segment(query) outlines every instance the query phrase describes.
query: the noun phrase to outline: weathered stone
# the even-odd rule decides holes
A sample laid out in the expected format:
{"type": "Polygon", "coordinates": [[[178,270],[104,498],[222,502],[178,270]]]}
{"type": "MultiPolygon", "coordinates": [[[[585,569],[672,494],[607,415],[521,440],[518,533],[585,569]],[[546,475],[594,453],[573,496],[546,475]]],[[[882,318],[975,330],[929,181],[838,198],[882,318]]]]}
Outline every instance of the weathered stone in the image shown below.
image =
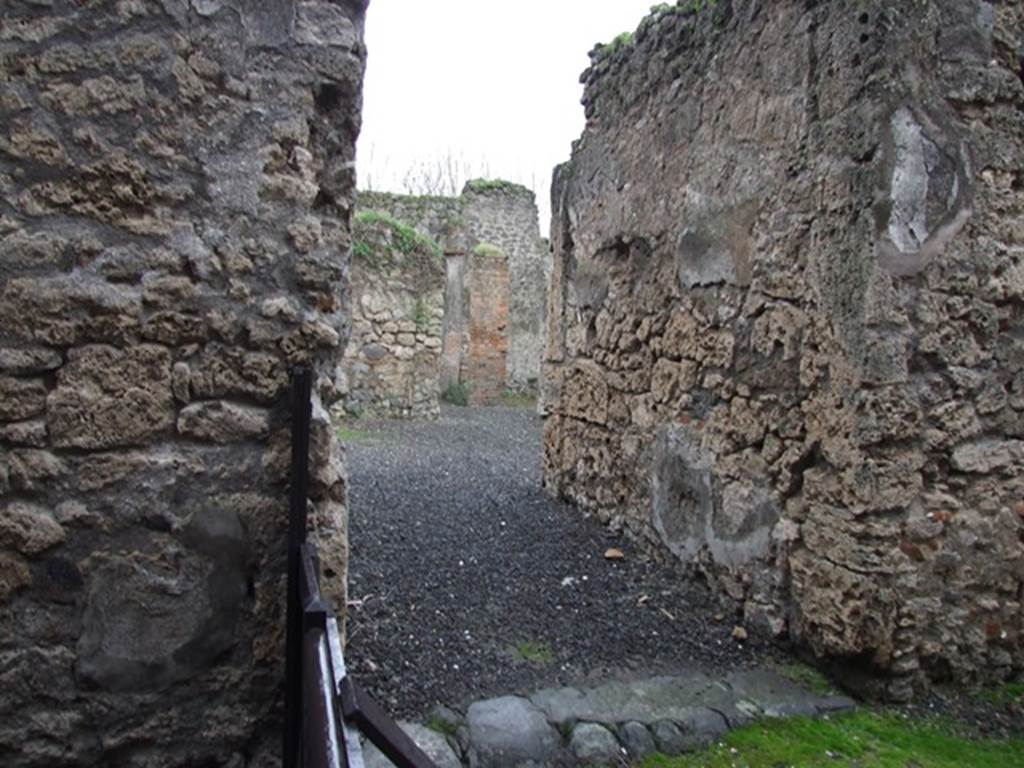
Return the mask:
{"type": "Polygon", "coordinates": [[[666,755],[671,756],[682,754],[688,748],[688,741],[679,727],[673,722],[666,720],[661,720],[654,723],[651,729],[658,751],[666,755]]]}
{"type": "Polygon", "coordinates": [[[170,355],[164,347],[141,345],[124,351],[108,346],[86,346],[69,351],[68,364],[58,372],[58,386],[49,396],[47,406],[50,432],[55,446],[96,449],[139,444],[173,425],[173,401],[170,385],[170,355]]]}
{"type": "Polygon", "coordinates": [[[1024,442],[1017,440],[984,440],[961,446],[954,450],[952,457],[952,466],[961,472],[980,473],[987,473],[998,470],[1014,467],[1019,467],[1024,461],[1024,442]]]}
{"type": "Polygon", "coordinates": [[[142,691],[158,689],[178,680],[187,679],[211,667],[221,655],[237,643],[235,631],[248,580],[248,542],[239,518],[221,510],[210,508],[198,510],[183,530],[182,541],[189,549],[170,562],[159,546],[151,552],[111,558],[91,574],[83,631],[78,646],[77,673],[93,683],[111,691],[142,691]]]}
{"type": "Polygon", "coordinates": [[[16,555],[0,552],[0,604],[6,603],[15,594],[20,590],[32,586],[32,576],[26,562],[16,555]]]}
{"type": "Polygon", "coordinates": [[[543,764],[555,754],[561,742],[557,731],[549,725],[542,711],[525,699],[511,696],[474,703],[468,708],[466,721],[470,734],[470,765],[482,768],[515,765],[530,761],[543,764]]]}
{"type": "Polygon", "coordinates": [[[38,379],[23,379],[0,376],[0,420],[17,421],[30,418],[43,412],[46,407],[47,388],[44,382],[38,379]]]}
{"type": "Polygon", "coordinates": [[[182,409],[178,417],[177,426],[179,433],[194,438],[219,443],[226,443],[266,437],[269,433],[269,412],[264,409],[225,401],[206,402],[194,403],[182,409]]]}
{"type": "Polygon", "coordinates": [[[621,757],[622,750],[614,734],[605,727],[592,723],[579,723],[573,729],[570,736],[569,749],[576,758],[587,764],[608,764],[621,757]]]}
{"type": "Polygon", "coordinates": [[[63,542],[66,537],[64,529],[55,519],[50,511],[38,506],[21,502],[11,502],[3,507],[3,511],[0,515],[0,543],[24,555],[31,556],[37,555],[63,542]]]}
{"type": "MultiPolygon", "coordinates": [[[[431,760],[439,768],[460,768],[461,762],[443,735],[422,725],[408,722],[398,722],[399,726],[431,760]]],[[[364,761],[367,768],[388,768],[393,765],[371,742],[365,742],[363,748],[364,761]]]]}
{"type": "Polygon", "coordinates": [[[39,347],[30,347],[28,348],[0,348],[0,372],[8,374],[20,375],[41,373],[57,369],[63,364],[62,355],[56,350],[39,347]]]}
{"type": "Polygon", "coordinates": [[[0,424],[0,441],[5,441],[15,445],[41,448],[45,446],[47,441],[47,429],[45,420],[38,420],[0,424]]]}
{"type": "Polygon", "coordinates": [[[621,726],[619,730],[619,739],[627,753],[633,759],[640,760],[655,752],[657,748],[652,734],[644,724],[634,721],[630,721],[621,726]]]}

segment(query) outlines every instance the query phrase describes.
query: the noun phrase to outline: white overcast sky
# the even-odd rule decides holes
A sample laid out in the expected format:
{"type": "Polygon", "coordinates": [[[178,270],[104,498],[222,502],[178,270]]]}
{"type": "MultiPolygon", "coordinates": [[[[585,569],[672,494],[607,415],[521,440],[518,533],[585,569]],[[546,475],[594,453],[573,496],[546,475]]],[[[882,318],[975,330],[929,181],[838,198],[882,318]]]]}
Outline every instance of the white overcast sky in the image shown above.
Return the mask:
{"type": "Polygon", "coordinates": [[[358,147],[359,186],[399,192],[408,168],[449,156],[465,161],[477,175],[511,179],[535,190],[541,210],[542,234],[547,235],[550,169],[569,158],[571,142],[579,136],[584,124],[579,76],[589,63],[587,53],[597,42],[607,42],[623,31],[633,31],[655,0],[370,0],[366,30],[368,58],[364,95],[364,124],[358,147]]]}

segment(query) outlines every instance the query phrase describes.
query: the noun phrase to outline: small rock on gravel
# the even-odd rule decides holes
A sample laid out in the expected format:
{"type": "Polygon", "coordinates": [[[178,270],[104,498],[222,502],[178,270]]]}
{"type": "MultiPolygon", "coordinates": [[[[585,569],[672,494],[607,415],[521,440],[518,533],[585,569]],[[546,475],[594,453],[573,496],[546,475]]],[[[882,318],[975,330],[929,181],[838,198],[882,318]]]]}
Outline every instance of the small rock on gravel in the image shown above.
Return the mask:
{"type": "Polygon", "coordinates": [[[569,747],[575,757],[586,764],[595,762],[606,763],[614,760],[621,756],[621,748],[615,736],[607,729],[600,725],[592,723],[579,723],[572,730],[569,747]]]}

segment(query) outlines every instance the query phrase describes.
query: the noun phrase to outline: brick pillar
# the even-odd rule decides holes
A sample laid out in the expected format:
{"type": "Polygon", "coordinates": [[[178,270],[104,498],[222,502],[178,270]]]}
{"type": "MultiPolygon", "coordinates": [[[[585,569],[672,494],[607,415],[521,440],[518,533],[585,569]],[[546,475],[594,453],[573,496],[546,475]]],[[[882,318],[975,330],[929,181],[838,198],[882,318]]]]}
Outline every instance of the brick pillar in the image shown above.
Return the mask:
{"type": "Polygon", "coordinates": [[[505,255],[486,255],[474,254],[469,259],[468,279],[469,283],[469,353],[467,378],[471,388],[471,402],[475,405],[498,404],[505,389],[508,340],[509,268],[505,255]]]}

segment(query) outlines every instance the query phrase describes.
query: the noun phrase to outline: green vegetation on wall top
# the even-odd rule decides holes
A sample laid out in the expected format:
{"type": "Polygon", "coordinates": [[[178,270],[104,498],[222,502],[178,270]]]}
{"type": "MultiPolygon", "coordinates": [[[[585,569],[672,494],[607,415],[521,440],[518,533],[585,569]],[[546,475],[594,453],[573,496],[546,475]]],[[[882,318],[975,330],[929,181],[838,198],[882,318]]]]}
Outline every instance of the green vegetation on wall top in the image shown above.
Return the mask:
{"type": "Polygon", "coordinates": [[[470,191],[476,193],[501,192],[509,192],[533,194],[529,189],[522,185],[502,179],[487,179],[479,178],[468,181],[465,186],[465,191],[470,191]]]}
{"type": "Polygon", "coordinates": [[[504,257],[505,255],[503,250],[498,246],[488,242],[481,242],[474,247],[473,252],[473,256],[484,257],[504,257]]]}
{"type": "MultiPolygon", "coordinates": [[[[420,233],[408,225],[383,212],[370,210],[357,212],[354,217],[355,232],[358,236],[362,227],[381,226],[389,230],[391,242],[395,250],[405,255],[411,254],[419,250],[438,259],[442,258],[443,250],[436,242],[420,233]]],[[[358,258],[372,261],[372,248],[365,239],[360,238],[353,241],[353,254],[358,258]]]]}
{"type": "MultiPolygon", "coordinates": [[[[701,12],[706,7],[714,8],[718,6],[720,0],[679,0],[675,4],[667,3],[659,3],[650,7],[650,12],[641,22],[640,27],[667,15],[690,15],[701,12]]],[[[608,43],[598,43],[590,54],[593,61],[612,55],[633,45],[635,38],[636,32],[625,31],[621,33],[608,43]]]]}

